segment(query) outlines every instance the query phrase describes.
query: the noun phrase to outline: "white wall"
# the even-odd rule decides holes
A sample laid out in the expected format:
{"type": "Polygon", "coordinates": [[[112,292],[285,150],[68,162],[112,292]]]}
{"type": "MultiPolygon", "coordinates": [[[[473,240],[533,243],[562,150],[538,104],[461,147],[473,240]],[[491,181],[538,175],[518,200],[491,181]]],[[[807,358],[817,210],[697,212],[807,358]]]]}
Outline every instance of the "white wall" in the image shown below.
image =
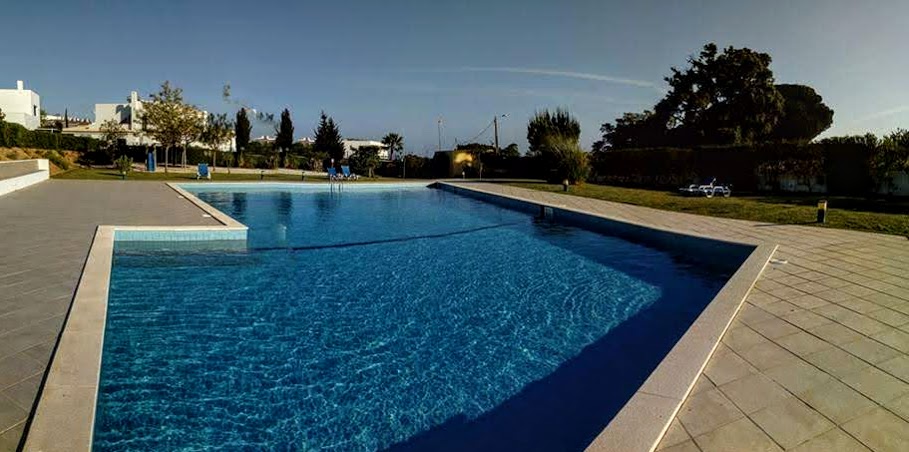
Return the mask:
{"type": "Polygon", "coordinates": [[[45,159],[36,159],[32,160],[6,161],[0,163],[0,196],[16,191],[49,179],[49,162],[45,159]]]}
{"type": "Polygon", "coordinates": [[[387,160],[389,156],[387,148],[384,144],[378,141],[368,140],[341,140],[344,147],[344,158],[348,158],[361,147],[365,147],[374,146],[379,148],[378,155],[380,159],[387,160]]]}
{"type": "Polygon", "coordinates": [[[6,116],[5,121],[20,124],[30,130],[34,130],[40,126],[40,96],[36,93],[30,90],[6,89],[0,89],[0,108],[6,116]]]}

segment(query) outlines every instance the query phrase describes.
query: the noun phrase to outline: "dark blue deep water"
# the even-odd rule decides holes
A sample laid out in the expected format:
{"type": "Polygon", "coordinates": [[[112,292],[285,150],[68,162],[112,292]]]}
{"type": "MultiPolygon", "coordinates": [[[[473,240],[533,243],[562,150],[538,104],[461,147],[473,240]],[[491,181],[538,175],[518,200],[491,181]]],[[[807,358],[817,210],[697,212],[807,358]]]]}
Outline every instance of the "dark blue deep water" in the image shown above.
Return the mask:
{"type": "Polygon", "coordinates": [[[248,248],[118,243],[113,267],[94,447],[98,450],[452,450],[582,450],[610,420],[720,288],[727,275],[706,274],[670,254],[630,242],[542,220],[440,190],[418,187],[400,188],[355,186],[341,194],[318,188],[255,189],[208,185],[197,195],[250,227],[248,248]]]}

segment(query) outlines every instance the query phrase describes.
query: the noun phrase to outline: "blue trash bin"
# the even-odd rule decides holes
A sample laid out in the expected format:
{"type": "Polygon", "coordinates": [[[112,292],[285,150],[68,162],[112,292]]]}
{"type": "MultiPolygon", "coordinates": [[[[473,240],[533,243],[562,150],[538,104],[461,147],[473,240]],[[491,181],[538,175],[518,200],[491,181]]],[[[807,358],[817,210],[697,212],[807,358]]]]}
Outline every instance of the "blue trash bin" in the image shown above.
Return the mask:
{"type": "Polygon", "coordinates": [[[150,172],[155,172],[156,170],[156,163],[155,152],[153,151],[149,151],[147,155],[147,171],[150,172]]]}

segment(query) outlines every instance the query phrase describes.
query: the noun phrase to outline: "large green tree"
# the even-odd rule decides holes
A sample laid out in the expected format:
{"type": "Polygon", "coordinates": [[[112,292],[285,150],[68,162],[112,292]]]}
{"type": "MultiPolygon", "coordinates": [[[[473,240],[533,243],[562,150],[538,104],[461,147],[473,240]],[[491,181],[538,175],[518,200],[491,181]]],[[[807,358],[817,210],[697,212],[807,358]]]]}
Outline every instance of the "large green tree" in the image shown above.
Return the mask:
{"type": "Polygon", "coordinates": [[[284,166],[282,159],[291,149],[293,145],[293,138],[294,128],[290,114],[289,109],[284,109],[280,117],[280,122],[275,128],[276,134],[275,145],[275,149],[277,153],[277,164],[280,168],[284,166]]]}
{"type": "Polygon", "coordinates": [[[334,159],[336,164],[340,162],[344,157],[344,148],[341,135],[338,127],[332,118],[322,111],[319,124],[314,132],[314,142],[313,147],[314,151],[327,153],[330,158],[334,159]]]}
{"type": "Polygon", "coordinates": [[[151,94],[151,100],[143,104],[142,118],[144,133],[162,145],[165,149],[165,172],[167,172],[168,152],[173,147],[182,146],[184,164],[187,145],[198,138],[204,126],[204,116],[200,110],[184,102],[182,89],[173,86],[166,80],[162,85],[159,92],[151,94]]]}
{"type": "Polygon", "coordinates": [[[716,145],[743,144],[769,140],[783,112],[783,97],[776,89],[770,65],[772,60],[769,54],[754,51],[750,49],[729,47],[720,52],[714,43],[705,45],[699,56],[688,58],[689,67],[685,69],[671,68],[671,75],[664,79],[670,85],[666,96],[658,102],[652,110],[639,114],[627,114],[612,124],[603,124],[603,139],[594,144],[596,150],[630,147],[716,145]]]}
{"type": "Polygon", "coordinates": [[[120,146],[120,140],[126,137],[127,132],[120,123],[119,121],[113,119],[109,119],[102,122],[100,126],[101,138],[101,147],[105,153],[107,161],[112,162],[115,160],[115,155],[117,150],[120,146]]]}
{"type": "Polygon", "coordinates": [[[772,138],[781,141],[809,142],[832,125],[834,112],[823,101],[822,97],[812,88],[808,86],[795,84],[780,84],[775,87],[783,98],[783,110],[778,122],[772,131],[772,138]]]}
{"type": "Polygon", "coordinates": [[[217,162],[216,158],[222,147],[230,142],[234,135],[234,124],[230,122],[226,114],[213,114],[208,116],[208,120],[200,137],[200,141],[207,146],[212,154],[212,165],[217,167],[217,162]]]}
{"type": "Polygon", "coordinates": [[[518,146],[516,143],[512,143],[503,148],[499,153],[499,155],[504,158],[515,158],[520,157],[520,151],[518,146]]]}
{"type": "Polygon", "coordinates": [[[545,144],[549,137],[556,136],[561,136],[578,141],[580,136],[580,123],[568,111],[559,108],[552,112],[547,110],[536,112],[533,118],[529,121],[527,129],[528,155],[533,156],[539,156],[546,148],[545,144]]]}
{"type": "Polygon", "coordinates": [[[362,174],[367,174],[370,178],[374,177],[374,169],[379,165],[380,161],[378,154],[379,148],[374,146],[364,146],[360,148],[349,158],[350,164],[354,172],[362,174]]]}
{"type": "Polygon", "coordinates": [[[245,108],[241,108],[236,115],[235,127],[236,147],[238,158],[242,156],[243,151],[247,150],[250,140],[251,132],[252,128],[245,108]]]}
{"type": "Polygon", "coordinates": [[[394,160],[394,153],[403,149],[403,137],[396,133],[387,133],[382,139],[382,143],[388,148],[389,152],[389,160],[394,160]]]}

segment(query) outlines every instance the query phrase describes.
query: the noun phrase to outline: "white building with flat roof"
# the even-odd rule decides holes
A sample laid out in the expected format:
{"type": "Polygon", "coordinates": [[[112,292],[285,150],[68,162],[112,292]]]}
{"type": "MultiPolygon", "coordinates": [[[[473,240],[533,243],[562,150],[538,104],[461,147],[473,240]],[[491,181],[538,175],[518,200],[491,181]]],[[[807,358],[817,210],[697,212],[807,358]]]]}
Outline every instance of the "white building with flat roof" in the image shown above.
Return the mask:
{"type": "MultiPolygon", "coordinates": [[[[91,124],[77,126],[64,129],[62,133],[78,136],[85,136],[99,139],[103,137],[102,125],[106,122],[112,120],[119,124],[122,129],[126,132],[124,138],[127,145],[134,146],[154,146],[160,144],[144,132],[142,117],[144,102],[139,96],[138,92],[132,91],[126,103],[103,103],[95,104],[94,112],[95,120],[91,124]]],[[[226,152],[233,150],[234,140],[221,146],[220,150],[226,152]]],[[[203,118],[208,119],[208,112],[199,110],[198,112],[203,118]]],[[[204,147],[201,142],[192,142],[191,146],[204,147]]]]}
{"type": "Polygon", "coordinates": [[[0,89],[0,108],[5,116],[5,121],[19,124],[30,130],[34,130],[40,127],[40,96],[34,91],[24,89],[24,82],[20,80],[16,82],[16,89],[0,89]]]}
{"type": "Polygon", "coordinates": [[[382,160],[388,160],[389,156],[389,152],[387,146],[380,141],[360,139],[343,139],[342,143],[344,147],[344,158],[348,158],[363,147],[374,147],[378,148],[378,157],[382,160]]]}

